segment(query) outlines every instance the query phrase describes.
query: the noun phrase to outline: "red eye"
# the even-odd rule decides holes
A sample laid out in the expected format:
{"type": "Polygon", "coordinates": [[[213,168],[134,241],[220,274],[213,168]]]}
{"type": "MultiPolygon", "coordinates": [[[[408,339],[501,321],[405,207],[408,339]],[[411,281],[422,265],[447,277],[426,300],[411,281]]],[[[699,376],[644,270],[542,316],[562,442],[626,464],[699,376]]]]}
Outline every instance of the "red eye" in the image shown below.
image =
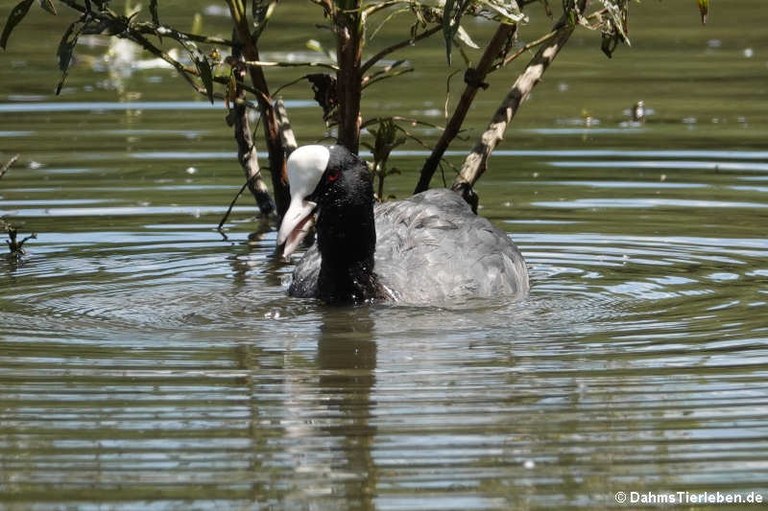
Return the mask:
{"type": "Polygon", "coordinates": [[[326,180],[329,184],[334,182],[339,178],[341,173],[339,169],[332,169],[327,172],[326,176],[326,180]]]}

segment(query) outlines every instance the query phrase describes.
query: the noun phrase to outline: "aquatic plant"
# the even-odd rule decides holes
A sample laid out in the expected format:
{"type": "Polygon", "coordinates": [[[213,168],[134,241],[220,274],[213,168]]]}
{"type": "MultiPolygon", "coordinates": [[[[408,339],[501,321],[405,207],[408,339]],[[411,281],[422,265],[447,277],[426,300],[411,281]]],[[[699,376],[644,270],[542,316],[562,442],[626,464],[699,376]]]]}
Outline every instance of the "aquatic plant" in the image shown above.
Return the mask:
{"type": "MultiPolygon", "coordinates": [[[[8,239],[5,240],[9,250],[7,256],[13,259],[17,259],[25,254],[24,244],[31,239],[36,239],[37,235],[33,233],[19,240],[17,227],[6,222],[4,218],[0,218],[0,229],[8,235],[8,239]]],[[[0,179],[2,179],[18,159],[20,155],[16,154],[6,162],[0,164],[0,179]]]]}
{"type": "MultiPolygon", "coordinates": [[[[471,189],[487,168],[488,159],[520,107],[578,27],[600,34],[600,49],[610,58],[620,44],[629,44],[628,23],[630,0],[563,0],[558,17],[550,0],[383,0],[308,0],[319,8],[320,27],[332,32],[336,47],[329,51],[313,40],[307,43],[318,51],[319,58],[308,62],[265,61],[260,58],[260,38],[280,11],[278,0],[225,0],[232,27],[231,39],[202,34],[196,29],[185,31],[162,22],[160,0],[149,0],[148,15],[124,1],[122,12],[111,7],[115,0],[60,0],[60,4],[76,14],[58,44],[57,53],[61,77],[56,89],[58,94],[67,79],[78,39],[85,34],[99,34],[133,42],[154,57],[170,64],[189,85],[212,101],[222,99],[230,109],[227,121],[233,128],[246,184],[264,216],[281,216],[289,204],[284,162],[295,144],[286,110],[278,100],[279,89],[270,88],[267,72],[270,68],[300,67],[319,71],[302,75],[285,86],[302,81],[309,82],[328,126],[334,128],[336,141],[356,153],[359,149],[363,127],[374,139],[366,145],[374,149],[380,194],[383,194],[383,179],[389,172],[386,161],[392,148],[414,138],[404,126],[415,121],[398,115],[365,120],[362,99],[364,89],[413,70],[406,59],[392,59],[397,52],[440,33],[445,43],[446,67],[455,62],[454,53],[459,53],[463,62],[464,90],[449,116],[421,170],[415,192],[426,190],[438,168],[443,168],[445,151],[460,133],[477,91],[488,88],[487,75],[506,68],[511,62],[533,51],[533,56],[504,92],[500,103],[450,186],[471,202],[478,200],[471,189]],[[272,193],[262,177],[247,109],[258,108],[271,177],[272,193]],[[549,31],[521,42],[521,34],[528,20],[527,9],[542,8],[553,21],[549,31]],[[404,27],[401,40],[367,55],[366,44],[385,26],[397,19],[397,27],[404,27]],[[494,33],[484,44],[476,43],[465,28],[465,20],[473,17],[487,20],[496,25],[494,33]],[[482,49],[478,60],[470,59],[467,48],[482,49]],[[223,57],[222,48],[230,53],[223,57]]],[[[0,34],[0,47],[5,48],[13,32],[29,12],[35,0],[22,0],[12,9],[0,34]]],[[[52,0],[38,0],[39,7],[53,15],[59,14],[52,0]]],[[[698,0],[702,21],[706,21],[710,2],[698,0]]]]}

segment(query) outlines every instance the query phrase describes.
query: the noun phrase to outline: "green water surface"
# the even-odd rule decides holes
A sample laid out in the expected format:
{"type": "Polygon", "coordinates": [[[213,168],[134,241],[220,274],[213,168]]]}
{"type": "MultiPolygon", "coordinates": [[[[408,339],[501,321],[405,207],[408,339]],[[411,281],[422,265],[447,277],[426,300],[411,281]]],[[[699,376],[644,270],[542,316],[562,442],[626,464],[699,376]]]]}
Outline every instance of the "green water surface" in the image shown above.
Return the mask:
{"type": "MultiPolygon", "coordinates": [[[[514,121],[479,185],[482,211],[517,242],[531,267],[532,291],[525,301],[476,301],[451,307],[377,306],[335,309],[285,295],[292,266],[274,259],[275,227],[261,222],[249,197],[239,199],[223,237],[214,229],[243,181],[223,103],[209,104],[166,68],[133,69],[104,61],[105,40],[85,37],[61,96],[52,93],[59,78],[54,51],[70,17],[62,4],[55,18],[34,7],[0,56],[0,162],[20,153],[19,162],[0,180],[0,216],[25,234],[36,233],[22,260],[0,258],[0,509],[181,509],[393,510],[658,509],[648,498],[679,498],[669,509],[762,509],[768,499],[768,144],[768,42],[762,1],[713,2],[709,25],[701,27],[695,2],[632,2],[631,48],[621,47],[610,61],[599,52],[599,34],[579,30],[514,121]],[[630,125],[625,112],[640,99],[650,111],[644,125],[630,125]],[[703,492],[742,503],[701,503],[703,492]]],[[[438,37],[405,51],[416,71],[367,90],[363,115],[401,114],[441,125],[448,77],[442,39],[438,37]]],[[[310,37],[333,46],[316,5],[282,1],[262,42],[263,59],[311,58],[303,43],[310,37]]],[[[473,106],[464,136],[447,156],[458,166],[525,59],[497,74],[473,106]]],[[[303,82],[283,90],[300,143],[315,142],[327,132],[303,82]]],[[[228,18],[217,14],[224,2],[160,2],[161,18],[184,26],[200,11],[205,29],[228,37],[228,18]]],[[[413,142],[394,155],[386,193],[401,197],[410,194],[426,151],[413,142]]],[[[368,53],[403,38],[409,24],[398,20],[369,43],[368,53]]],[[[551,23],[536,4],[520,41],[536,37],[551,23]]],[[[267,73],[274,88],[307,72],[291,68],[267,73]]],[[[470,23],[466,29],[481,43],[490,26],[470,23]]],[[[430,144],[437,131],[416,126],[412,132],[430,144]]],[[[452,105],[460,92],[460,74],[449,81],[452,105]]],[[[4,20],[14,1],[0,7],[4,20]]]]}

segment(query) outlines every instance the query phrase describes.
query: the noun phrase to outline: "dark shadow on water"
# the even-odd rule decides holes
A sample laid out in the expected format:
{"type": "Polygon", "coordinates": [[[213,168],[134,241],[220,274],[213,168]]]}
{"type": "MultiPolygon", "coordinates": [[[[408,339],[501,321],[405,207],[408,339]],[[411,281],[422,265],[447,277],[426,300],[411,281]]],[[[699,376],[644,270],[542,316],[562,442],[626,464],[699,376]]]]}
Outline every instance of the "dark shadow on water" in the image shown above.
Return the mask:
{"type": "Polygon", "coordinates": [[[318,342],[317,363],[320,373],[318,384],[329,414],[339,418],[325,427],[326,432],[335,439],[338,450],[344,456],[335,460],[332,470],[343,474],[334,491],[343,494],[351,509],[371,510],[375,508],[373,501],[377,484],[377,472],[372,454],[376,428],[370,424],[373,403],[371,396],[375,383],[375,374],[377,359],[377,347],[373,339],[374,322],[369,307],[355,308],[327,309],[318,342]]]}
{"type": "Polygon", "coordinates": [[[377,346],[373,339],[374,321],[370,307],[330,308],[315,304],[320,319],[306,334],[277,348],[274,344],[244,343],[236,349],[237,368],[244,371],[243,384],[250,399],[249,433],[251,458],[249,476],[251,483],[249,502],[275,509],[307,509],[310,502],[313,509],[374,510],[378,483],[378,473],[372,453],[378,430],[372,424],[374,403],[372,396],[376,382],[377,346]]]}

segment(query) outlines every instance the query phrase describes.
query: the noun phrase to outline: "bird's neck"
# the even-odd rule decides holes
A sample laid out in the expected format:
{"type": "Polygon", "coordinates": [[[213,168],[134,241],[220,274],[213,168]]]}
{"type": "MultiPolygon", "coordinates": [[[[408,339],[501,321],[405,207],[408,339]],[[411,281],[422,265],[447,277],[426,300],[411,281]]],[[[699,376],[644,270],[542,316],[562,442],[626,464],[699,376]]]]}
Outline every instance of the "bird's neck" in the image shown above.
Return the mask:
{"type": "Polygon", "coordinates": [[[374,259],[376,235],[372,200],[367,200],[357,205],[347,205],[343,208],[321,208],[317,223],[318,245],[322,259],[318,282],[319,298],[328,303],[358,303],[375,299],[379,296],[379,284],[374,269],[374,259]]]}

